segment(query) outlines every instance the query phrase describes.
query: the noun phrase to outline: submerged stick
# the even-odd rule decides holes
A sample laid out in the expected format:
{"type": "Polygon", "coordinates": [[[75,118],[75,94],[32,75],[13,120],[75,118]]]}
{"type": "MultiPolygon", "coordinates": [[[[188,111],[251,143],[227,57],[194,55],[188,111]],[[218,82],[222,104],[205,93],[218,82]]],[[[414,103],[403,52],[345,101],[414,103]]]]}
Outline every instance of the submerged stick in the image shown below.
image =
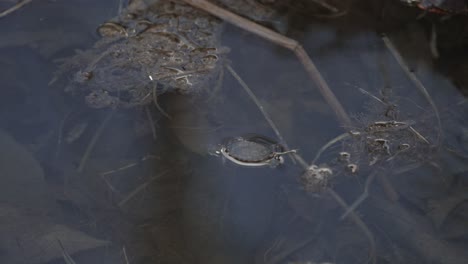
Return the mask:
{"type": "Polygon", "coordinates": [[[335,113],[340,123],[345,127],[351,127],[351,120],[341,104],[334,94],[317,68],[301,45],[296,41],[258,24],[233,13],[217,6],[205,0],[182,0],[185,2],[197,8],[204,10],[212,15],[224,20],[243,29],[267,40],[290,50],[294,52],[297,57],[304,67],[309,76],[317,86],[320,92],[335,113]]]}
{"type": "MultiPolygon", "coordinates": [[[[349,215],[351,219],[363,232],[369,241],[370,246],[370,250],[368,262],[370,262],[374,264],[376,263],[376,258],[375,251],[376,253],[375,239],[372,233],[367,227],[367,226],[357,214],[351,211],[349,215]]],[[[344,210],[348,210],[349,207],[339,194],[336,193],[333,189],[329,188],[327,188],[328,193],[333,197],[344,210]]]]}
{"type": "Polygon", "coordinates": [[[368,196],[369,194],[369,189],[370,185],[373,181],[376,175],[376,172],[372,172],[367,178],[365,184],[363,193],[359,196],[347,210],[341,215],[340,220],[344,220],[351,212],[355,211],[368,196]]]}
{"type": "Polygon", "coordinates": [[[165,170],[157,175],[152,177],[147,181],[137,187],[124,198],[118,203],[118,207],[122,209],[125,205],[128,202],[139,193],[143,190],[151,183],[155,180],[160,178],[165,175],[169,172],[169,170],[165,170]]]}
{"type": "Polygon", "coordinates": [[[253,92],[248,86],[230,65],[226,65],[226,67],[231,74],[239,83],[255,104],[262,114],[274,132],[285,149],[288,150],[290,149],[279,131],[275,123],[274,123],[269,115],[259,101],[253,92]]]}
{"type": "Polygon", "coordinates": [[[442,126],[440,117],[438,109],[427,90],[420,80],[417,78],[416,74],[411,71],[405,62],[403,58],[396,48],[392,42],[388,37],[384,35],[382,39],[387,48],[408,77],[417,88],[423,95],[430,105],[433,110],[437,120],[438,126],[438,132],[436,141],[436,145],[439,145],[442,135],[442,126]]]}
{"type": "Polygon", "coordinates": [[[321,147],[312,161],[311,164],[315,164],[320,157],[322,153],[334,144],[342,140],[347,138],[350,134],[348,133],[344,133],[332,139],[323,146],[321,147]]]}
{"type": "Polygon", "coordinates": [[[112,118],[116,110],[112,109],[106,117],[99,127],[88,145],[82,158],[80,162],[79,166],[77,170],[78,172],[82,172],[90,156],[93,149],[100,137],[104,129],[107,125],[107,124],[112,118]]]}
{"type": "Polygon", "coordinates": [[[325,2],[326,1],[318,0],[311,0],[311,2],[313,2],[318,5],[322,7],[323,8],[324,8],[333,13],[338,13],[340,10],[332,5],[325,2]]]}
{"type": "Polygon", "coordinates": [[[293,163],[296,163],[294,158],[297,157],[296,150],[291,150],[288,145],[279,131],[279,130],[276,125],[271,118],[268,113],[261,104],[254,93],[242,79],[234,70],[230,65],[225,65],[228,70],[239,83],[255,104],[262,114],[276,135],[279,140],[281,144],[285,149],[287,151],[284,153],[290,153],[293,158],[292,159],[293,163]]]}
{"type": "MultiPolygon", "coordinates": [[[[345,213],[350,215],[351,219],[362,231],[368,239],[370,246],[369,255],[369,259],[372,263],[376,263],[375,254],[375,240],[373,235],[366,225],[354,211],[352,207],[349,207],[343,199],[334,191],[330,188],[327,188],[328,192],[343,209],[345,213]]],[[[258,100],[253,92],[229,65],[225,66],[229,71],[236,79],[246,91],[251,99],[252,99],[274,131],[286,149],[288,149],[287,144],[281,135],[278,129],[258,100]]],[[[301,167],[305,170],[309,170],[309,166],[301,156],[295,152],[291,153],[298,162],[301,167]]],[[[340,136],[337,138],[339,139],[345,138],[347,134],[344,134],[340,136]]],[[[335,142],[339,140],[335,139],[331,141],[335,142]]]]}
{"type": "Polygon", "coordinates": [[[12,13],[21,8],[32,1],[33,0],[22,0],[10,8],[0,13],[0,18],[2,18],[12,13]]]}

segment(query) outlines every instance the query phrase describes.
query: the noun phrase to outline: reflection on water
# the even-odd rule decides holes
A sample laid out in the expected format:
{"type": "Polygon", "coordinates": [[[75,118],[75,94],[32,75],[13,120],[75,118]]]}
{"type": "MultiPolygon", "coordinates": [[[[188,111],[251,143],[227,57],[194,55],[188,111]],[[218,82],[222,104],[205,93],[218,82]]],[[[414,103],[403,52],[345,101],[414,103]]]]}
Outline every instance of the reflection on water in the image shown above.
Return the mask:
{"type": "MultiPolygon", "coordinates": [[[[0,263],[374,263],[467,263],[467,207],[468,109],[461,92],[466,91],[466,80],[460,77],[466,57],[466,30],[458,26],[467,19],[462,15],[442,17],[391,1],[377,4],[370,1],[337,5],[330,3],[316,5],[299,1],[249,1],[245,6],[236,1],[232,9],[253,20],[287,34],[301,42],[353,120],[351,127],[342,127],[293,54],[275,45],[185,6],[156,0],[157,8],[148,10],[142,1],[134,1],[117,16],[122,1],[82,1],[54,2],[34,1],[1,20],[4,41],[0,45],[2,72],[1,131],[0,180],[0,263]],[[211,155],[228,138],[254,134],[280,140],[259,107],[267,113],[290,148],[299,150],[297,156],[284,156],[286,162],[278,166],[248,167],[249,163],[265,161],[253,144],[245,144],[236,158],[245,160],[239,164],[211,155]],[[230,65],[254,93],[258,103],[223,65],[230,65]],[[106,33],[111,39],[104,39],[95,32],[100,24],[124,34],[106,33]],[[376,32],[384,32],[394,47],[393,51],[376,32]]],[[[218,4],[230,6],[229,0],[218,0],[218,4]]]]}

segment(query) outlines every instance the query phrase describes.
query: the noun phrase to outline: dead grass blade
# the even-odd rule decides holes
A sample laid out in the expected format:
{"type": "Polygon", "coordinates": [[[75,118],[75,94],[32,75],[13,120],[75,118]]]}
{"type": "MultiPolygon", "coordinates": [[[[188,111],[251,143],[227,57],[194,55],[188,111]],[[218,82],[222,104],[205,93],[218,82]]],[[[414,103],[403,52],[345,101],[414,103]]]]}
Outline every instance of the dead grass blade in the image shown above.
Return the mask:
{"type": "Polygon", "coordinates": [[[383,36],[382,39],[387,48],[408,77],[416,87],[423,95],[430,105],[433,110],[437,120],[438,128],[438,133],[436,141],[436,145],[439,145],[442,137],[442,126],[440,116],[438,109],[427,90],[420,80],[417,77],[409,68],[400,54],[389,38],[387,36],[383,36]]]}
{"type": "Polygon", "coordinates": [[[112,109],[108,114],[97,130],[87,147],[84,154],[81,159],[79,166],[77,170],[78,172],[82,172],[93,150],[103,131],[107,125],[108,123],[112,118],[116,110],[112,109]]]}
{"type": "MultiPolygon", "coordinates": [[[[353,208],[348,206],[344,200],[340,197],[338,193],[334,192],[331,188],[327,188],[328,191],[338,204],[343,207],[345,214],[349,214],[352,221],[360,228],[367,238],[369,242],[370,246],[369,255],[369,260],[372,264],[376,263],[375,254],[375,242],[374,237],[372,233],[358,215],[354,212],[353,208]]],[[[288,149],[287,144],[281,135],[278,129],[265,110],[258,100],[253,92],[241,78],[237,74],[230,66],[226,66],[228,70],[239,82],[259,109],[267,121],[275,132],[277,136],[281,141],[285,148],[288,149]]],[[[302,157],[295,152],[291,154],[294,158],[304,170],[308,170],[309,166],[302,157]]],[[[328,148],[329,146],[346,137],[348,134],[346,133],[332,140],[332,144],[325,145],[322,149],[328,148]]]]}
{"type": "Polygon", "coordinates": [[[143,190],[151,183],[155,180],[160,178],[165,175],[169,172],[169,170],[165,170],[157,175],[152,177],[142,184],[137,187],[118,203],[118,207],[121,208],[123,208],[128,201],[129,201],[143,190]]]}
{"type": "Polygon", "coordinates": [[[0,13],[0,18],[2,18],[18,10],[24,6],[32,1],[33,0],[22,0],[10,8],[0,13]]]}

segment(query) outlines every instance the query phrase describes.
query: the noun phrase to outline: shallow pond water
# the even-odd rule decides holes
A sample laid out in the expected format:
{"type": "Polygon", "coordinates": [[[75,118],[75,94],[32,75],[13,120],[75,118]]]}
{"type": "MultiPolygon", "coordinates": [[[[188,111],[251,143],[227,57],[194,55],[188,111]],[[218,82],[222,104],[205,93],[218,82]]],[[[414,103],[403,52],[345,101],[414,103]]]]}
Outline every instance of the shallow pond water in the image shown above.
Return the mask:
{"type": "MultiPolygon", "coordinates": [[[[94,67],[105,67],[106,60],[122,63],[108,66],[131,71],[151,68],[151,62],[126,62],[121,58],[135,53],[117,51],[130,45],[141,60],[144,49],[126,38],[103,43],[95,29],[127,11],[127,1],[41,1],[37,0],[2,18],[0,111],[1,129],[0,229],[0,263],[215,263],[468,263],[467,167],[468,151],[468,110],[465,97],[468,30],[461,26],[468,18],[463,15],[444,17],[391,1],[376,4],[371,1],[348,1],[340,7],[348,11],[339,16],[329,15],[327,10],[304,1],[275,1],[277,10],[272,13],[260,10],[245,16],[281,32],[301,43],[351,118],[351,125],[341,124],[293,53],[277,45],[220,20],[219,48],[200,51],[203,72],[212,67],[217,71],[194,86],[198,68],[184,68],[180,61],[160,62],[170,86],[180,80],[191,90],[154,84],[155,72],[139,72],[145,79],[135,81],[136,90],[124,80],[123,89],[109,76],[100,76],[92,85],[94,67]],[[215,147],[230,138],[251,134],[265,136],[290,149],[297,149],[297,154],[284,155],[284,164],[254,168],[240,165],[210,154],[215,147]],[[89,92],[120,99],[138,98],[138,104],[126,105],[115,103],[97,106],[89,103],[89,92]],[[110,52],[99,52],[103,47],[117,45],[112,56],[103,60],[110,52]],[[78,88],[67,89],[67,85],[76,83],[77,72],[83,79],[78,88]],[[248,86],[255,98],[247,92],[242,82],[248,86]],[[73,67],[62,69],[71,59],[73,67]],[[401,66],[398,55],[408,64],[401,66]]],[[[191,38],[174,40],[170,26],[162,34],[153,23],[152,27],[156,35],[198,60],[190,48],[191,38]]],[[[126,26],[138,29],[152,23],[142,19],[136,27],[127,15],[126,26]]],[[[168,54],[149,42],[140,41],[159,54],[168,54]]],[[[246,12],[243,5],[232,7],[234,11],[246,12]]],[[[123,80],[125,74],[108,71],[117,74],[115,80],[123,80]]],[[[174,17],[160,15],[166,19],[172,24],[174,17]]],[[[211,21],[199,19],[198,26],[211,21]]]]}

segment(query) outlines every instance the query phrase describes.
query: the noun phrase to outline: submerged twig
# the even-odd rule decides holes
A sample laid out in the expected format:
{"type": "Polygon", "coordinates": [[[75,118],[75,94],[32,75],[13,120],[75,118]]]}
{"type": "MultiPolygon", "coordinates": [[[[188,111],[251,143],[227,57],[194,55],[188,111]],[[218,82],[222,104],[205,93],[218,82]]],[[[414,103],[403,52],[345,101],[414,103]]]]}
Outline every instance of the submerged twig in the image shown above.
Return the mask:
{"type": "Polygon", "coordinates": [[[4,17],[17,10],[21,8],[32,1],[33,0],[23,0],[6,10],[0,13],[0,18],[4,17]]]}
{"type": "Polygon", "coordinates": [[[165,111],[162,108],[159,104],[158,101],[158,97],[156,89],[156,84],[153,84],[152,97],[153,95],[153,102],[155,106],[159,111],[162,115],[163,114],[166,118],[171,119],[173,118],[165,111]]]}
{"type": "Polygon", "coordinates": [[[220,70],[218,78],[214,88],[210,93],[210,95],[205,101],[205,102],[209,102],[214,99],[220,89],[221,89],[224,78],[224,67],[220,67],[220,70]]]}
{"type": "Polygon", "coordinates": [[[397,202],[399,198],[399,194],[398,193],[393,186],[386,175],[382,173],[377,176],[377,179],[382,187],[385,194],[388,199],[393,202],[397,202]]]}
{"type": "Polygon", "coordinates": [[[154,123],[153,118],[150,109],[146,105],[145,110],[147,117],[151,130],[153,138],[153,140],[156,140],[157,138],[156,130],[155,125],[155,121],[154,123]]]}
{"type": "Polygon", "coordinates": [[[327,2],[320,0],[311,0],[311,2],[313,2],[322,7],[333,13],[337,13],[341,11],[340,10],[332,5],[327,3],[327,2]]]}
{"type": "Polygon", "coordinates": [[[147,181],[140,185],[131,192],[124,198],[118,203],[118,207],[121,208],[123,208],[123,206],[140,192],[146,188],[150,183],[159,178],[165,175],[169,172],[169,170],[165,170],[157,175],[152,177],[147,181]]]}
{"type": "Polygon", "coordinates": [[[62,255],[63,258],[66,264],[76,264],[76,263],[65,249],[62,243],[58,238],[57,241],[61,249],[62,255]]]}
{"type": "Polygon", "coordinates": [[[349,127],[351,124],[351,120],[341,104],[334,94],[317,68],[301,45],[296,41],[258,24],[217,6],[205,0],[182,0],[185,2],[193,6],[203,10],[209,13],[241,28],[263,38],[268,40],[294,52],[297,57],[304,67],[310,78],[317,86],[320,92],[335,113],[342,126],[349,127]]]}
{"type": "Polygon", "coordinates": [[[423,95],[430,105],[433,110],[437,120],[438,128],[438,132],[436,141],[436,145],[439,145],[442,135],[442,126],[439,112],[435,104],[427,90],[422,83],[417,77],[409,68],[400,54],[389,38],[386,36],[381,37],[387,48],[408,77],[417,88],[423,95]]]}
{"type": "Polygon", "coordinates": [[[232,75],[239,83],[255,104],[260,111],[278,138],[280,142],[286,150],[290,149],[282,136],[279,131],[277,127],[269,115],[259,101],[253,92],[237,73],[234,70],[230,65],[225,65],[228,70],[232,75]]]}
{"type": "Polygon", "coordinates": [[[411,126],[409,126],[410,131],[414,133],[417,137],[423,141],[428,144],[430,144],[430,142],[421,134],[411,126]]]}
{"type": "Polygon", "coordinates": [[[375,177],[376,172],[372,172],[367,178],[365,184],[363,193],[356,199],[350,207],[341,215],[340,220],[344,220],[351,212],[355,211],[360,204],[368,197],[369,193],[369,189],[370,185],[373,181],[375,177]]]}
{"type": "Polygon", "coordinates": [[[118,168],[106,171],[99,173],[100,176],[105,176],[111,174],[112,174],[123,171],[138,165],[142,162],[151,159],[160,159],[156,156],[150,155],[146,155],[138,161],[131,162],[125,165],[118,168]]]}
{"type": "Polygon", "coordinates": [[[362,88],[359,88],[359,91],[365,95],[366,95],[374,99],[375,100],[376,100],[382,104],[387,105],[387,103],[386,103],[376,96],[362,88]]]}
{"type": "Polygon", "coordinates": [[[349,135],[349,133],[344,133],[334,138],[328,142],[323,146],[319,150],[314,158],[311,163],[311,164],[315,164],[320,157],[323,152],[331,146],[337,142],[338,142],[348,137],[349,135]]]}
{"type": "Polygon", "coordinates": [[[125,261],[126,264],[130,264],[129,260],[127,255],[125,246],[123,246],[123,249],[122,249],[125,261]]]}
{"type": "Polygon", "coordinates": [[[122,0],[119,0],[118,8],[117,13],[118,15],[122,14],[123,6],[124,4],[122,0]]]}
{"type": "MultiPolygon", "coordinates": [[[[369,258],[367,262],[376,263],[376,254],[375,256],[376,249],[375,240],[374,236],[367,226],[358,215],[351,211],[349,215],[351,219],[363,232],[369,241],[370,250],[369,251],[369,258]]],[[[329,188],[327,188],[328,193],[333,197],[344,210],[348,210],[349,207],[339,194],[336,193],[333,189],[329,188]]]]}
{"type": "Polygon", "coordinates": [[[83,156],[82,157],[79,166],[77,170],[78,172],[82,172],[85,166],[94,147],[101,135],[108,122],[111,120],[116,110],[112,109],[108,114],[99,127],[88,145],[83,156]]]}
{"type": "Polygon", "coordinates": [[[110,174],[114,174],[114,173],[126,170],[135,166],[139,164],[139,162],[132,162],[128,164],[118,168],[111,170],[100,173],[101,176],[105,176],[110,174]]]}
{"type": "MultiPolygon", "coordinates": [[[[328,191],[332,196],[343,208],[347,213],[348,209],[352,220],[363,232],[369,240],[370,248],[370,260],[375,264],[375,243],[374,238],[371,231],[367,227],[365,223],[361,220],[359,216],[355,214],[353,210],[349,210],[350,208],[339,195],[330,188],[327,188],[328,191]]],[[[229,65],[227,65],[227,68],[234,77],[238,80],[241,85],[249,95],[249,96],[254,102],[270,125],[284,145],[284,147],[288,149],[287,144],[281,135],[278,129],[260,103],[250,88],[249,88],[229,65]]],[[[304,170],[308,170],[310,166],[305,161],[300,155],[294,152],[292,154],[299,164],[304,170]]],[[[344,134],[335,139],[331,141],[339,141],[340,137],[345,138],[344,134]]]]}
{"type": "Polygon", "coordinates": [[[70,115],[71,111],[67,112],[59,124],[57,139],[57,142],[55,154],[54,158],[56,162],[57,161],[60,154],[61,149],[62,145],[64,129],[64,126],[69,115],[70,115]]]}
{"type": "MultiPolygon", "coordinates": [[[[279,140],[281,144],[285,149],[286,153],[288,153],[288,152],[294,157],[296,156],[296,152],[295,150],[291,150],[281,134],[278,129],[275,123],[274,123],[269,115],[259,101],[253,92],[237,73],[234,70],[230,65],[225,65],[228,70],[239,83],[255,104],[262,114],[276,135],[279,140]]],[[[294,163],[295,163],[295,159],[292,159],[294,163]]]]}

